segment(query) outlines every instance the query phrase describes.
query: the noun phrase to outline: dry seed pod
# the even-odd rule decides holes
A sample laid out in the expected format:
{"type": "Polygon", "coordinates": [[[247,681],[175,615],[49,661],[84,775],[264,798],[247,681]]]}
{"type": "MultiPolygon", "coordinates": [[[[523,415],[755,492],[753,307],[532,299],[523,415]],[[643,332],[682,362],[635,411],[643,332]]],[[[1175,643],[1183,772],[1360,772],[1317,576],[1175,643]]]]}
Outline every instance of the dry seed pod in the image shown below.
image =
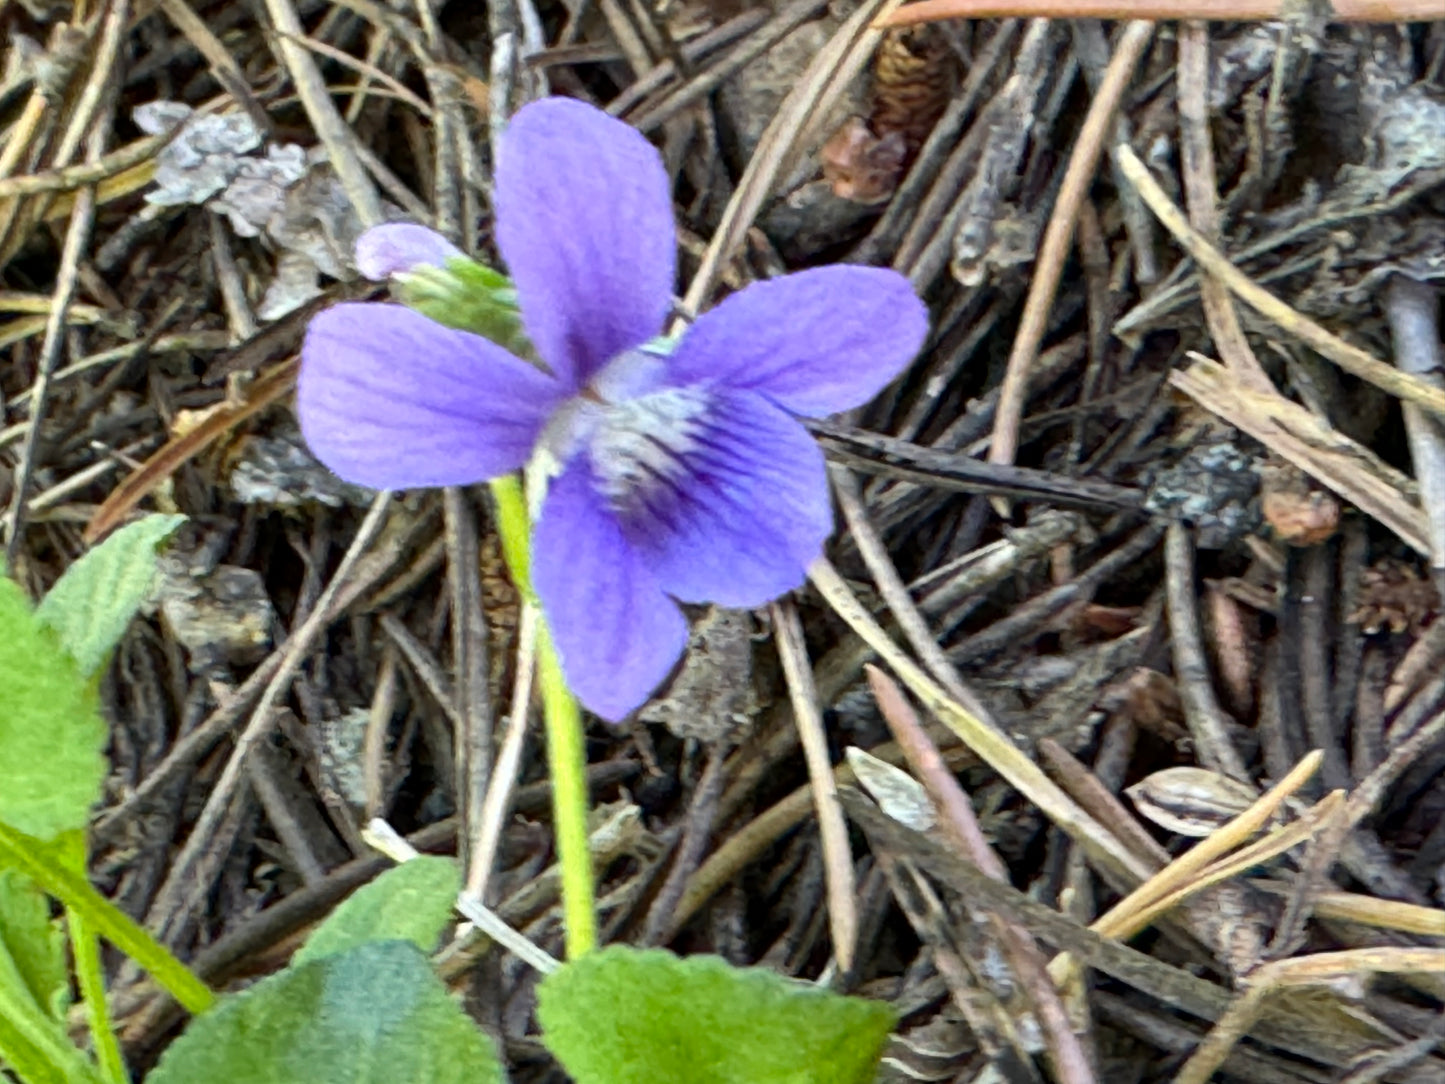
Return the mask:
{"type": "Polygon", "coordinates": [[[945,109],[957,83],[958,60],[941,29],[929,24],[887,31],[873,60],[872,108],[867,118],[851,117],[828,140],[821,153],[824,174],[838,197],[861,203],[879,203],[890,197],[911,161],[945,109]]]}
{"type": "Polygon", "coordinates": [[[928,832],[937,822],[937,814],[925,788],[906,771],[886,762],[855,746],[850,746],[844,751],[848,764],[861,785],[887,815],[915,831],[928,832]]]}
{"type": "Polygon", "coordinates": [[[1185,836],[1201,838],[1209,835],[1248,808],[1258,799],[1258,793],[1252,788],[1213,771],[1195,767],[1176,767],[1154,773],[1125,791],[1141,815],[1166,829],[1185,836]]]}

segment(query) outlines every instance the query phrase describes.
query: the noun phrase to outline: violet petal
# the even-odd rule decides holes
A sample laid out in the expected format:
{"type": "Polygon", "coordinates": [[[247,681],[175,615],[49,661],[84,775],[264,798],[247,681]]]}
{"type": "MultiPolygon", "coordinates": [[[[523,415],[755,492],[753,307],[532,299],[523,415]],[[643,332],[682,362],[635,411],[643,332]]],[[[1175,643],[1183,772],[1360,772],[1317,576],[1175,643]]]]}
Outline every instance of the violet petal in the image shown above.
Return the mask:
{"type": "Polygon", "coordinates": [[[866,403],[902,371],[924,343],[928,326],[928,312],[905,277],[891,270],[845,265],[838,265],[799,272],[748,286],[700,317],[682,338],[669,368],[668,383],[717,385],[760,392],[795,414],[820,417],[866,403]]]}
{"type": "Polygon", "coordinates": [[[803,584],[808,565],[819,556],[834,524],[823,456],[816,443],[795,418],[765,398],[752,392],[715,390],[701,428],[692,433],[680,458],[683,473],[668,483],[659,479],[639,487],[621,517],[628,537],[668,593],[686,602],[712,602],[727,607],[757,607],[803,584]]]}
{"type": "Polygon", "coordinates": [[[304,342],[298,385],[298,413],[305,438],[312,451],[333,473],[350,482],[379,489],[399,489],[473,483],[517,469],[527,460],[547,417],[565,392],[557,381],[482,337],[447,328],[401,305],[350,302],[332,307],[311,320],[304,342]]]}
{"type": "Polygon", "coordinates": [[[394,275],[407,272],[418,266],[445,266],[447,259],[464,255],[460,249],[434,230],[410,222],[392,222],[369,228],[359,237],[355,246],[354,260],[358,270],[365,278],[374,281],[384,281],[394,275]]]}
{"type": "Polygon", "coordinates": [[[658,334],[670,306],[675,268],[675,232],[668,179],[657,151],[637,130],[580,101],[551,97],[525,106],[512,118],[499,146],[495,180],[496,232],[498,245],[517,290],[524,324],[541,357],[563,381],[579,387],[615,355],[658,334]]]}
{"type": "Polygon", "coordinates": [[[532,577],[569,685],[584,707],[610,722],[617,722],[641,705],[664,679],[682,653],[688,638],[687,624],[677,606],[664,593],[643,555],[628,544],[616,519],[599,494],[586,456],[575,457],[551,486],[534,533],[532,577]]]}

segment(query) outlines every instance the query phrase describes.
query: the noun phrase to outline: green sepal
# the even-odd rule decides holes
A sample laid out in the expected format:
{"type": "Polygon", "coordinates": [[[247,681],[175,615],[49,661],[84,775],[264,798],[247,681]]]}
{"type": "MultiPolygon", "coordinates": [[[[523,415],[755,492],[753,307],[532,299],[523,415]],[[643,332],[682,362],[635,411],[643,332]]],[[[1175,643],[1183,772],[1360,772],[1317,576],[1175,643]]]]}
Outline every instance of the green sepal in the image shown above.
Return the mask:
{"type": "Polygon", "coordinates": [[[511,280],[499,272],[473,260],[460,256],[449,258],[445,266],[421,265],[393,277],[395,293],[402,303],[445,326],[478,334],[523,357],[530,357],[532,348],[523,329],[516,292],[511,280]]]}

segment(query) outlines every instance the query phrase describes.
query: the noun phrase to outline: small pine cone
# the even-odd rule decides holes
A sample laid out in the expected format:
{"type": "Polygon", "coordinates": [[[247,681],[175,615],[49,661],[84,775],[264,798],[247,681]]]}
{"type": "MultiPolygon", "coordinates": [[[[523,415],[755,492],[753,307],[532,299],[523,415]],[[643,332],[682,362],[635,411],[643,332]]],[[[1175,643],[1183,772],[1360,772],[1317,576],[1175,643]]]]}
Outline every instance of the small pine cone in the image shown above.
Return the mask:
{"type": "Polygon", "coordinates": [[[874,102],[868,125],[881,139],[895,132],[902,135],[910,153],[916,153],[947,106],[957,84],[958,58],[941,32],[936,26],[925,25],[889,31],[882,40],[874,60],[874,102]]]}

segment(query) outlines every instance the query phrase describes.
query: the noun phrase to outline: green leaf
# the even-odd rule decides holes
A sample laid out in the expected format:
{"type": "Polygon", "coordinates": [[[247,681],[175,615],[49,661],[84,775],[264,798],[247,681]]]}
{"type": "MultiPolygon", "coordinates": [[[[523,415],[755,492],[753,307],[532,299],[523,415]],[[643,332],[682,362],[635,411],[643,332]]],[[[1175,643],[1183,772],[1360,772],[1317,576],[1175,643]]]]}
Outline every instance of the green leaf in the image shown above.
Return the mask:
{"type": "Polygon", "coordinates": [[[27,876],[52,897],[63,903],[71,913],[78,913],[99,934],[149,972],[180,1005],[194,1014],[212,1007],[216,997],[192,972],[131,918],[101,895],[75,867],[74,838],[80,833],[70,833],[48,843],[25,834],[0,820],[0,868],[11,868],[27,876]]]}
{"type": "Polygon", "coordinates": [[[450,916],[460,888],[460,876],[453,860],[423,855],[392,868],[353,894],[334,911],[292,958],[293,967],[367,943],[386,940],[409,940],[425,953],[433,950],[450,916]]]}
{"type": "Polygon", "coordinates": [[[63,1021],[69,1000],[65,934],[58,922],[51,918],[49,900],[31,879],[13,870],[0,870],[0,984],[11,978],[16,984],[16,997],[23,991],[38,1007],[57,1021],[63,1021]]]}
{"type": "Polygon", "coordinates": [[[83,1066],[79,1073],[69,1071],[65,1060],[52,1057],[26,1035],[25,1020],[19,1019],[9,1011],[0,1011],[0,1062],[26,1084],[76,1084],[77,1080],[94,1080],[83,1075],[83,1066]]]}
{"type": "Polygon", "coordinates": [[[72,564],[41,602],[36,612],[42,623],[54,629],[86,677],[94,675],[104,664],[140,607],[152,596],[157,578],[156,549],[186,521],[183,515],[151,515],[123,527],[72,564]]]}
{"type": "Polygon", "coordinates": [[[489,1084],[506,1079],[491,1044],[452,999],[422,953],[410,941],[373,942],[284,971],[239,994],[227,996],[213,1010],[193,1020],[186,1032],[168,1048],[146,1084],[194,1084],[198,1081],[223,1080],[230,1084],[355,1084],[384,1081],[388,1084],[489,1084]]]}
{"type": "Polygon", "coordinates": [[[545,1043],[578,1084],[849,1084],[870,1084],[894,1019],[892,1011],[882,1003],[837,995],[758,968],[740,969],[715,956],[679,958],[667,952],[614,946],[570,962],[543,980],[538,989],[538,1015],[545,1043]]]}
{"type": "Polygon", "coordinates": [[[100,798],[106,766],[102,753],[108,734],[95,700],[74,660],[60,646],[52,632],[41,625],[18,584],[0,576],[0,821],[35,837],[49,839],[66,830],[84,828],[91,806],[100,798]]]}
{"type": "Polygon", "coordinates": [[[70,1041],[66,1016],[69,997],[65,938],[59,924],[51,919],[49,900],[30,878],[15,870],[0,869],[0,1025],[0,1059],[28,1084],[51,1081],[67,1084],[97,1084],[98,1078],[90,1061],[70,1041]]]}

